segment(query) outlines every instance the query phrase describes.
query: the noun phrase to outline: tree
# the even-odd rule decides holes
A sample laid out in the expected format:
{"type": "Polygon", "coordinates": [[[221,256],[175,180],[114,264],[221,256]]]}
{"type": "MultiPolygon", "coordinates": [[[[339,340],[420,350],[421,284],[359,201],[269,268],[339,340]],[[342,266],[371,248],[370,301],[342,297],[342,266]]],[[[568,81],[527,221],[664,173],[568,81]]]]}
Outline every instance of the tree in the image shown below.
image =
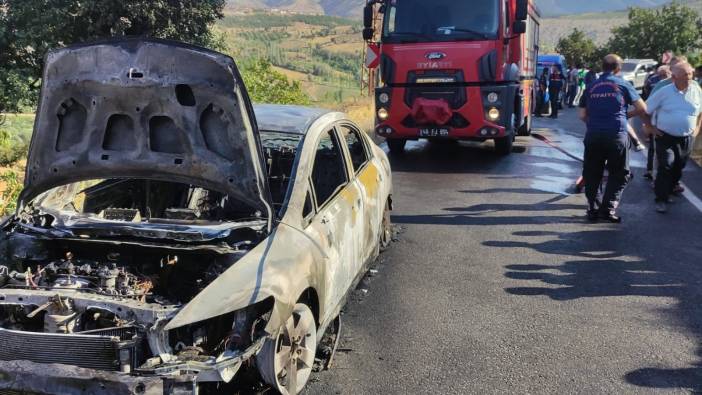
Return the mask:
{"type": "Polygon", "coordinates": [[[556,51],[564,56],[569,63],[577,65],[588,63],[592,61],[597,48],[593,40],[587,36],[584,32],[576,28],[567,36],[561,37],[556,46],[556,51]]]}
{"type": "Polygon", "coordinates": [[[39,85],[44,57],[48,50],[66,45],[105,38],[124,36],[143,36],[173,39],[206,46],[213,46],[219,42],[210,29],[211,25],[221,17],[226,0],[11,0],[0,0],[0,98],[0,111],[16,111],[16,104],[31,98],[39,85]],[[32,94],[28,94],[28,88],[33,89],[32,94]]]}
{"type": "Polygon", "coordinates": [[[240,64],[243,81],[253,102],[260,103],[292,104],[307,105],[311,102],[308,97],[302,90],[301,84],[297,81],[290,82],[285,75],[273,69],[271,63],[264,59],[255,59],[240,64]]]}
{"type": "Polygon", "coordinates": [[[701,43],[702,21],[696,11],[689,7],[674,2],[659,9],[630,8],[629,13],[629,24],[612,29],[613,36],[607,46],[614,52],[624,57],[660,59],[661,55],[667,50],[682,54],[690,52],[699,48],[701,43]]]}

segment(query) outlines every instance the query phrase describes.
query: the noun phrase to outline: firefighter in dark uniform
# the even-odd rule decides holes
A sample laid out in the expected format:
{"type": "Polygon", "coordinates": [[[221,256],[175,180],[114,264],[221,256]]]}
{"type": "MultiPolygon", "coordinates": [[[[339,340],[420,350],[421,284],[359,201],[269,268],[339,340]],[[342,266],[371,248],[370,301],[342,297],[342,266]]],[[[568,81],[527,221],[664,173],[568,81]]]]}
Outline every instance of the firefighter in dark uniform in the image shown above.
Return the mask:
{"type": "Polygon", "coordinates": [[[564,79],[558,68],[554,66],[549,82],[549,94],[551,105],[551,118],[556,119],[558,118],[558,113],[561,101],[561,93],[564,87],[564,79]]]}
{"type": "Polygon", "coordinates": [[[646,113],[646,105],[632,85],[617,76],[621,69],[623,61],[618,55],[608,55],[603,60],[602,75],[587,86],[580,102],[580,117],[587,125],[585,140],[585,153],[583,174],[586,182],[585,188],[589,206],[587,214],[589,220],[596,221],[600,219],[619,224],[621,218],[615,214],[623,192],[631,177],[628,152],[631,143],[628,134],[628,118],[646,113]],[[609,171],[608,181],[602,198],[598,195],[605,168],[609,171]],[[634,110],[627,114],[627,110],[630,105],[634,105],[634,110]]]}

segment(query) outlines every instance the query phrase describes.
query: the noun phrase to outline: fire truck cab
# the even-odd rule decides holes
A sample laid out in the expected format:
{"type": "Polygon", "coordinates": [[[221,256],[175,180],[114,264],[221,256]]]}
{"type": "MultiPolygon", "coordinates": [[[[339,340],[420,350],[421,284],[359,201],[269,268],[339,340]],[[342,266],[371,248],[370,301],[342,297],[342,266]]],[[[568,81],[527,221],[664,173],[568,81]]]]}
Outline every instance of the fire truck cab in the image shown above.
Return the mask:
{"type": "Polygon", "coordinates": [[[370,44],[380,47],[380,62],[375,85],[376,134],[387,139],[391,152],[395,154],[403,152],[407,141],[421,139],[443,139],[485,141],[494,140],[497,153],[506,155],[511,153],[515,135],[530,135],[532,109],[535,102],[534,86],[537,59],[540,15],[532,0],[368,0],[364,14],[364,39],[370,44]]]}

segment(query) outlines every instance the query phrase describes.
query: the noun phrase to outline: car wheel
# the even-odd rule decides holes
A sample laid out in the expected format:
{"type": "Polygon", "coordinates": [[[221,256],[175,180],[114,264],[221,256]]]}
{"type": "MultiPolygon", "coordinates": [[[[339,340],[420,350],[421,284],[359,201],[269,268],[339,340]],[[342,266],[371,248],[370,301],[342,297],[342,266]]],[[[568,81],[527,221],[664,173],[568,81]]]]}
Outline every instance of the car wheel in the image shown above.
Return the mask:
{"type": "Polygon", "coordinates": [[[395,154],[396,155],[404,153],[405,148],[407,141],[408,140],[402,139],[388,139],[387,142],[389,149],[391,154],[395,154]]]}
{"type": "Polygon", "coordinates": [[[316,325],[313,313],[308,306],[302,303],[297,303],[291,316],[280,330],[275,338],[267,340],[256,358],[258,370],[264,381],[283,395],[296,395],[302,391],[310,377],[314,363],[317,346],[317,338],[316,325]]]}
{"type": "Polygon", "coordinates": [[[510,135],[505,137],[495,139],[495,148],[496,152],[500,155],[508,155],[512,153],[514,138],[515,137],[510,135]]]}
{"type": "Polygon", "coordinates": [[[381,223],[379,246],[380,253],[386,250],[390,245],[392,241],[392,224],[390,214],[390,204],[391,203],[387,202],[384,210],[383,217],[381,223]]]}

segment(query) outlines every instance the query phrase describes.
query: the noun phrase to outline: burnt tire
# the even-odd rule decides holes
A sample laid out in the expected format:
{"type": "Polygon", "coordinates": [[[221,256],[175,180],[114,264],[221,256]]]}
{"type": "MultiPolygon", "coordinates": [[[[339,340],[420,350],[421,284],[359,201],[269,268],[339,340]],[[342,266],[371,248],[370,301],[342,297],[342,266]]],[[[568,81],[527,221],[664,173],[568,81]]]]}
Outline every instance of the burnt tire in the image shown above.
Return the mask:
{"type": "Polygon", "coordinates": [[[404,153],[407,140],[403,139],[388,139],[387,142],[389,149],[391,154],[395,155],[399,155],[404,153]]]}
{"type": "Polygon", "coordinates": [[[302,391],[310,378],[317,349],[317,339],[316,322],[312,310],[305,303],[297,303],[290,317],[274,337],[266,340],[263,347],[256,357],[256,364],[259,372],[264,381],[270,385],[282,395],[296,395],[302,391]]]}
{"type": "Polygon", "coordinates": [[[506,156],[512,154],[514,140],[514,136],[510,135],[502,138],[497,138],[494,140],[495,144],[495,152],[499,155],[506,156]]]}

